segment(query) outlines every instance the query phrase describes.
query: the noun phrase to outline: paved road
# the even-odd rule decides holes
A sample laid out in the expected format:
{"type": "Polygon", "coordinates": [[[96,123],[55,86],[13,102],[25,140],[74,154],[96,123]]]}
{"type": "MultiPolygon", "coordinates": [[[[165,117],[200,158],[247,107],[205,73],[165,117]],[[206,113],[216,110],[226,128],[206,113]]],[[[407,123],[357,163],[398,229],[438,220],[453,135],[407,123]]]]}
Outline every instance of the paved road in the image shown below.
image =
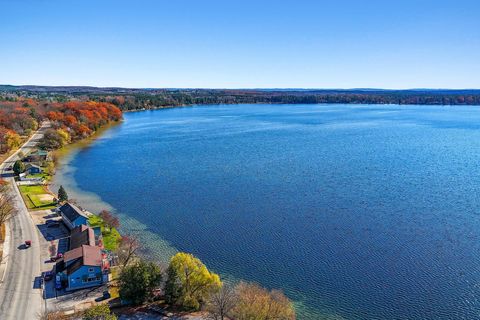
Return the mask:
{"type": "MultiPolygon", "coordinates": [[[[23,201],[17,187],[15,187],[13,177],[4,174],[4,179],[10,183],[12,192],[16,195],[15,200],[15,204],[18,210],[18,214],[9,221],[10,236],[9,253],[6,259],[8,259],[3,283],[0,283],[0,320],[31,320],[38,319],[42,312],[44,304],[40,284],[41,269],[39,239],[39,234],[23,201]],[[32,247],[27,249],[22,249],[18,248],[28,239],[32,240],[32,247]]],[[[43,135],[44,130],[47,128],[48,124],[44,124],[19,150],[25,154],[33,147],[43,135]]],[[[0,172],[5,173],[5,168],[13,164],[17,157],[18,151],[0,165],[0,172]]]]}

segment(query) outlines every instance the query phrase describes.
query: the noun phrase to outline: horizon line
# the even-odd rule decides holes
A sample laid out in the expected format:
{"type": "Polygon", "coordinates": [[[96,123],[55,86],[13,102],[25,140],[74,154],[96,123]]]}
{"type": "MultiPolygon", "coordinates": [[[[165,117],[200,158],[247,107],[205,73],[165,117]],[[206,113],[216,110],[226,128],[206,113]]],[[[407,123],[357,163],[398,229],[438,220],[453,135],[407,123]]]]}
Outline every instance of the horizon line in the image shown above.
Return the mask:
{"type": "Polygon", "coordinates": [[[117,89],[140,90],[276,90],[293,91],[297,90],[310,91],[320,90],[331,91],[336,91],[340,90],[347,91],[363,90],[367,91],[478,91],[480,88],[430,88],[426,87],[420,88],[384,88],[366,87],[348,88],[306,87],[233,87],[229,88],[225,87],[133,87],[111,86],[80,85],[49,85],[27,84],[0,84],[0,88],[6,86],[13,87],[33,87],[56,88],[85,88],[108,89],[117,89]]]}

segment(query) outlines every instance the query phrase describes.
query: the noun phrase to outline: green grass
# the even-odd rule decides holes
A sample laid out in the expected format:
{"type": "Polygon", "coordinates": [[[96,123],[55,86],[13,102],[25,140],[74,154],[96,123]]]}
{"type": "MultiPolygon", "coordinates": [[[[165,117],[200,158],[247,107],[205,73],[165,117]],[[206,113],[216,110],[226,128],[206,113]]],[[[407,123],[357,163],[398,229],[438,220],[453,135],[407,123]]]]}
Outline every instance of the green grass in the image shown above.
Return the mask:
{"type": "Polygon", "coordinates": [[[20,185],[19,188],[20,191],[27,207],[27,208],[35,210],[51,209],[56,207],[56,203],[51,201],[44,201],[40,200],[39,195],[50,194],[46,187],[42,185],[20,185]]]}
{"type": "Polygon", "coordinates": [[[50,175],[44,172],[45,173],[33,174],[27,175],[26,178],[40,178],[45,180],[49,180],[50,179],[50,175]]]}
{"type": "Polygon", "coordinates": [[[47,166],[43,166],[41,167],[42,171],[41,173],[35,174],[30,174],[25,177],[29,178],[41,178],[45,181],[50,181],[52,177],[51,174],[48,164],[47,166]]]}
{"type": "Polygon", "coordinates": [[[109,228],[105,227],[103,219],[96,215],[93,215],[89,217],[89,225],[92,227],[96,227],[100,226],[102,234],[104,247],[108,250],[113,251],[117,249],[121,236],[119,232],[114,228],[109,228]]]}

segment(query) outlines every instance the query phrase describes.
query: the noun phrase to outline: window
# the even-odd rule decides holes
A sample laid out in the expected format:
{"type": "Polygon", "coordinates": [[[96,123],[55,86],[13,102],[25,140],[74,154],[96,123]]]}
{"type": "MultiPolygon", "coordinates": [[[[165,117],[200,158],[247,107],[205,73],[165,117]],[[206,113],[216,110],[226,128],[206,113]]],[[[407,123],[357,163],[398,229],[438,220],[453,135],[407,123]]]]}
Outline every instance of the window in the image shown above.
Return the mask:
{"type": "Polygon", "coordinates": [[[101,278],[99,277],[89,277],[87,278],[82,280],[83,283],[96,282],[101,280],[101,278]]]}

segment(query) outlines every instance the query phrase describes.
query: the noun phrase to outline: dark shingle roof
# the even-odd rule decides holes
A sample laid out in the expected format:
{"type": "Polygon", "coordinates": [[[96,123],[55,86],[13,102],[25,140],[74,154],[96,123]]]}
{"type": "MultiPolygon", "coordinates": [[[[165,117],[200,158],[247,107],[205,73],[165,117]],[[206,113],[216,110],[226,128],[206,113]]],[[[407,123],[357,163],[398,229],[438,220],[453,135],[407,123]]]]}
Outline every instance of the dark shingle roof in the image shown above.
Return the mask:
{"type": "Polygon", "coordinates": [[[70,240],[70,250],[72,250],[79,247],[83,245],[86,245],[95,246],[95,237],[93,229],[84,225],[82,225],[73,229],[71,233],[70,240]]]}
{"type": "Polygon", "coordinates": [[[72,204],[68,203],[63,204],[59,209],[66,217],[70,222],[72,222],[81,216],[88,218],[86,214],[80,209],[76,206],[72,204]]]}

